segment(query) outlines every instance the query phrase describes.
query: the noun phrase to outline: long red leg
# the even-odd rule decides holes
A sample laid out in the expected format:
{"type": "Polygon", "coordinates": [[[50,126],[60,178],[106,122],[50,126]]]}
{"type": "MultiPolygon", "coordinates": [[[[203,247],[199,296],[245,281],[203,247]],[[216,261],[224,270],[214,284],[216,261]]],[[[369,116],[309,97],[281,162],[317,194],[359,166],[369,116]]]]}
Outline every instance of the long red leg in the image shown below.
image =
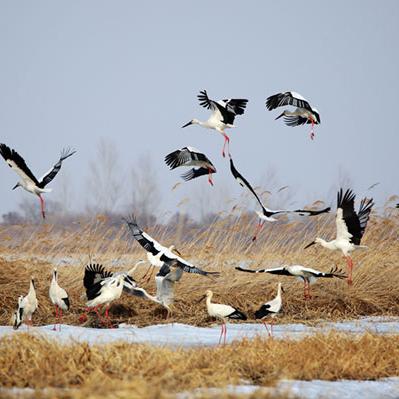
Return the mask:
{"type": "Polygon", "coordinates": [[[353,262],[350,256],[347,256],[348,271],[348,277],[347,281],[348,285],[352,285],[353,284],[352,275],[353,266],[353,262]]]}
{"type": "Polygon", "coordinates": [[[223,134],[225,141],[224,139],[224,143],[222,151],[222,156],[225,157],[225,153],[226,143],[227,145],[229,157],[230,155],[229,144],[230,140],[229,136],[225,133],[223,131],[222,135],[223,134]]]}
{"type": "Polygon", "coordinates": [[[208,179],[209,185],[210,183],[213,187],[212,175],[212,171],[209,167],[208,169],[208,179]]]}
{"type": "Polygon", "coordinates": [[[227,327],[225,323],[224,326],[224,346],[226,343],[226,339],[227,331],[227,327]]]}
{"type": "Polygon", "coordinates": [[[45,206],[44,199],[39,193],[39,197],[41,206],[41,211],[43,219],[45,219],[45,206]]]}
{"type": "Polygon", "coordinates": [[[309,118],[311,122],[311,129],[310,136],[311,140],[314,140],[315,135],[314,130],[314,122],[313,118],[309,118]]]}
{"type": "Polygon", "coordinates": [[[271,335],[271,334],[267,326],[267,325],[266,321],[263,321],[263,325],[264,325],[269,336],[271,335]]]}
{"type": "Polygon", "coordinates": [[[56,327],[58,316],[58,308],[56,304],[55,307],[55,315],[56,321],[54,325],[52,330],[55,331],[56,331],[56,327]]]}
{"type": "Polygon", "coordinates": [[[262,229],[265,223],[265,221],[262,222],[259,220],[258,224],[255,231],[254,235],[252,239],[252,241],[255,241],[256,240],[258,235],[262,229]]]}
{"type": "Polygon", "coordinates": [[[222,324],[221,327],[221,331],[219,339],[219,346],[221,343],[221,341],[224,329],[224,324],[222,324]]]}

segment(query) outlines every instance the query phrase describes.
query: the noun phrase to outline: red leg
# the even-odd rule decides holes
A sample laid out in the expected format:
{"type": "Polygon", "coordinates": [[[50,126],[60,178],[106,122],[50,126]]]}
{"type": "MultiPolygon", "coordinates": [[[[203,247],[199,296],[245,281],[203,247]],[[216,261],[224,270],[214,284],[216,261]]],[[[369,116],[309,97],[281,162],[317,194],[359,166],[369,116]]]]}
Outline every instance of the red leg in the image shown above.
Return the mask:
{"type": "Polygon", "coordinates": [[[266,321],[263,321],[263,325],[264,325],[269,336],[271,335],[271,334],[267,326],[267,325],[266,321]]]}
{"type": "Polygon", "coordinates": [[[265,223],[265,221],[262,222],[259,220],[258,224],[255,231],[254,235],[252,239],[252,241],[255,241],[256,240],[258,235],[262,229],[265,223]]]}
{"type": "Polygon", "coordinates": [[[209,185],[210,183],[213,187],[212,175],[212,171],[209,167],[208,169],[208,179],[209,185]]]}
{"type": "Polygon", "coordinates": [[[45,204],[44,199],[39,193],[39,197],[41,206],[41,211],[43,219],[45,219],[45,204]]]}
{"type": "Polygon", "coordinates": [[[55,313],[56,323],[54,325],[52,330],[55,331],[56,331],[56,327],[58,316],[58,308],[56,304],[55,307],[55,313]]]}
{"type": "Polygon", "coordinates": [[[224,329],[224,324],[222,324],[221,327],[221,331],[219,339],[219,346],[221,343],[222,337],[224,329]]]}
{"type": "Polygon", "coordinates": [[[227,331],[227,327],[225,323],[224,326],[224,346],[226,343],[226,339],[227,331]]]}
{"type": "Polygon", "coordinates": [[[310,136],[311,140],[314,140],[315,135],[314,130],[314,122],[313,118],[309,118],[311,122],[311,129],[310,136]]]}
{"type": "Polygon", "coordinates": [[[225,133],[223,131],[222,135],[223,134],[225,141],[224,139],[224,143],[222,151],[222,156],[225,157],[225,153],[226,143],[227,145],[229,157],[230,155],[229,144],[230,140],[229,136],[225,133]]]}

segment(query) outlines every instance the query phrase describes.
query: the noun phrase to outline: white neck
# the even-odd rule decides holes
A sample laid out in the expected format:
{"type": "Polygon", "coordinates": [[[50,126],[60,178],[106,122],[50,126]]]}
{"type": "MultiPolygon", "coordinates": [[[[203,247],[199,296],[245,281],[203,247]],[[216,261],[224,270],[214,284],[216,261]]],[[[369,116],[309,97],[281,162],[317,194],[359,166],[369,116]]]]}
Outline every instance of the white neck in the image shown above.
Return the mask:
{"type": "Polygon", "coordinates": [[[318,238],[318,243],[322,246],[328,249],[333,250],[337,249],[335,242],[335,240],[329,241],[323,240],[325,239],[318,238]]]}

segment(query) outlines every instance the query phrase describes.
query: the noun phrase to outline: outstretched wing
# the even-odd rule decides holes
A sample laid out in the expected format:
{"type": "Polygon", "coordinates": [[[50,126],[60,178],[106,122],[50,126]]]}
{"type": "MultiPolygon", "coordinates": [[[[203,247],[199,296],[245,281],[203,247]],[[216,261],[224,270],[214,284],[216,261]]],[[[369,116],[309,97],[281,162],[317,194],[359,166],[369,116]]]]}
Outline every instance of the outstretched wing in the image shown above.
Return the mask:
{"type": "Polygon", "coordinates": [[[290,275],[290,274],[286,269],[285,267],[272,268],[268,269],[258,269],[256,270],[248,269],[240,267],[235,267],[235,269],[243,272],[254,273],[268,273],[282,275],[290,275]]]}
{"type": "Polygon", "coordinates": [[[314,216],[330,212],[331,208],[329,207],[327,207],[320,210],[310,210],[300,209],[292,211],[292,212],[297,213],[302,216],[306,216],[306,215],[310,216],[314,216]]]}
{"type": "Polygon", "coordinates": [[[165,254],[161,256],[161,260],[168,264],[168,266],[173,267],[177,267],[181,268],[184,272],[197,274],[205,276],[209,276],[212,275],[216,277],[217,277],[221,274],[218,272],[211,272],[205,271],[198,267],[197,267],[185,260],[180,257],[176,256],[173,258],[171,258],[165,254]]]}
{"type": "Polygon", "coordinates": [[[90,264],[85,267],[85,272],[83,282],[84,287],[88,290],[92,288],[95,285],[105,279],[113,276],[113,273],[109,271],[105,270],[104,266],[100,264],[90,264]]]}
{"type": "Polygon", "coordinates": [[[58,173],[61,168],[62,164],[62,162],[76,153],[76,151],[69,149],[63,149],[60,157],[57,163],[47,172],[41,178],[39,184],[39,188],[43,188],[53,180],[58,173]]]}
{"type": "Polygon", "coordinates": [[[363,198],[360,204],[359,213],[358,211],[358,216],[360,224],[360,237],[356,237],[354,236],[353,240],[356,245],[360,245],[360,241],[364,234],[370,215],[372,208],[374,204],[372,197],[371,199],[363,198]],[[358,238],[358,242],[356,242],[357,240],[358,238]]]}
{"type": "Polygon", "coordinates": [[[284,121],[287,126],[296,127],[294,126],[299,126],[304,124],[311,123],[308,118],[305,118],[301,116],[284,116],[284,121]]]}
{"type": "Polygon", "coordinates": [[[303,108],[312,111],[312,109],[310,105],[306,99],[298,93],[291,91],[287,91],[289,92],[279,93],[271,96],[267,98],[266,103],[266,108],[270,111],[279,107],[284,106],[290,105],[299,108],[303,108]]]}
{"type": "Polygon", "coordinates": [[[34,175],[26,164],[24,160],[15,150],[11,149],[5,144],[0,144],[0,153],[9,166],[26,182],[32,182],[36,185],[40,184],[34,175]]]}
{"type": "MultiPolygon", "coordinates": [[[[202,176],[207,175],[209,174],[209,170],[206,168],[193,168],[181,175],[184,181],[188,181],[202,176]]],[[[211,172],[214,173],[216,173],[216,171],[211,172]]]]}

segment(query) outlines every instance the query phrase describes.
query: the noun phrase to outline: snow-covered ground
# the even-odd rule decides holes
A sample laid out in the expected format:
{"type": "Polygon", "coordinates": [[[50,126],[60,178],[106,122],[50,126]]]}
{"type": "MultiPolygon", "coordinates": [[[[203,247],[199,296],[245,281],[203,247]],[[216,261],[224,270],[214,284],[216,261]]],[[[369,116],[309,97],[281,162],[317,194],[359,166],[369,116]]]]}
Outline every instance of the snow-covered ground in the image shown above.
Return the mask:
{"type": "MultiPolygon", "coordinates": [[[[142,343],[180,347],[211,346],[218,344],[220,329],[218,325],[207,327],[198,327],[177,323],[170,323],[150,326],[141,328],[131,325],[121,324],[119,328],[107,329],[99,329],[65,325],[61,325],[61,332],[53,331],[51,326],[32,327],[28,330],[32,333],[39,334],[45,337],[57,339],[65,343],[72,341],[94,343],[105,343],[119,341],[123,341],[131,343],[142,343]]],[[[399,334],[399,317],[369,317],[352,321],[338,322],[323,322],[314,327],[298,324],[280,324],[273,327],[274,338],[283,339],[287,338],[298,339],[317,333],[325,333],[333,330],[353,334],[358,334],[369,332],[380,334],[399,334]]],[[[245,338],[253,338],[260,335],[267,338],[267,332],[262,324],[236,323],[227,325],[227,343],[245,338]]],[[[17,333],[21,331],[27,332],[27,327],[23,326],[16,332],[9,326],[0,326],[0,336],[17,333]]]]}

